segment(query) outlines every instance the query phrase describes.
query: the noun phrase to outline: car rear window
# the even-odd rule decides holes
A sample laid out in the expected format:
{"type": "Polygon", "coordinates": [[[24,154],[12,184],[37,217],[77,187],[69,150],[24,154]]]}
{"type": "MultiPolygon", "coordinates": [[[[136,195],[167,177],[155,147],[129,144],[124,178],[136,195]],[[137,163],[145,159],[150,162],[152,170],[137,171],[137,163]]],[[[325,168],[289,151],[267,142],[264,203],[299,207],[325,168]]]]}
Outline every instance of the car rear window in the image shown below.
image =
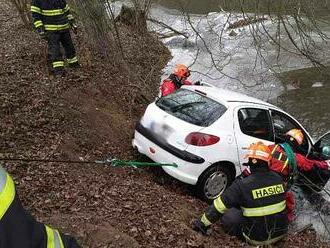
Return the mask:
{"type": "Polygon", "coordinates": [[[172,115],[178,118],[188,122],[195,125],[206,127],[210,125],[218,119],[224,114],[227,109],[225,106],[201,94],[188,90],[184,89],[180,89],[173,93],[161,98],[156,101],[156,105],[163,110],[172,115]]]}

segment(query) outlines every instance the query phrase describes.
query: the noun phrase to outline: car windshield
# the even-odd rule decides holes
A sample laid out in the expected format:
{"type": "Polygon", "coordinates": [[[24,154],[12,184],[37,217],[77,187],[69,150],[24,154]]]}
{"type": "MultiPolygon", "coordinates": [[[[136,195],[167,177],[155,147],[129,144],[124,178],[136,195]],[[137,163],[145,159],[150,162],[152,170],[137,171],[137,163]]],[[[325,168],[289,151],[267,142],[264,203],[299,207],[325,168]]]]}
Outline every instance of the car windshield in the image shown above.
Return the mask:
{"type": "Polygon", "coordinates": [[[161,98],[156,101],[156,105],[163,110],[173,115],[178,118],[188,122],[195,125],[206,127],[210,125],[218,119],[224,114],[227,109],[225,106],[205,96],[190,90],[183,89],[179,89],[174,93],[161,98]]]}

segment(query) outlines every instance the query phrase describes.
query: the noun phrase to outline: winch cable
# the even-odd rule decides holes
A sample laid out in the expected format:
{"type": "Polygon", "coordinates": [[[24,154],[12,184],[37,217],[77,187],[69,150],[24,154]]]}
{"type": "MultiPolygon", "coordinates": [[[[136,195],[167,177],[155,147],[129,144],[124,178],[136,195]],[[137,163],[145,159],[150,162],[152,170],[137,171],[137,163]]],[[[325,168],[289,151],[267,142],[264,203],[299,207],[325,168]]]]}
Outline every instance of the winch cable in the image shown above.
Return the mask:
{"type": "Polygon", "coordinates": [[[109,165],[115,167],[122,167],[127,166],[135,168],[146,167],[159,167],[166,166],[177,167],[177,164],[173,163],[174,164],[164,163],[146,162],[134,161],[126,160],[122,160],[115,158],[111,158],[111,157],[104,160],[93,160],[95,161],[87,160],[54,160],[50,159],[28,158],[0,158],[0,161],[7,162],[24,162],[29,163],[33,162],[52,163],[57,163],[90,164],[100,164],[109,165]]]}

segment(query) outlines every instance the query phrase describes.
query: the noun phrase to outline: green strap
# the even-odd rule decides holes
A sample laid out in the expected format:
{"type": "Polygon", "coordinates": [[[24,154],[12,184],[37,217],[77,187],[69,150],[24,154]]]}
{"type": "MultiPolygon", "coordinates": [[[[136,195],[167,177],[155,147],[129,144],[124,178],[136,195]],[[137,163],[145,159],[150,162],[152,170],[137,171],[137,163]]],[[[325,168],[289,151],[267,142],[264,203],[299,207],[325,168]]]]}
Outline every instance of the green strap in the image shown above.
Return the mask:
{"type": "Polygon", "coordinates": [[[128,161],[116,159],[112,159],[111,161],[111,165],[115,167],[126,166],[130,166],[135,168],[142,167],[149,167],[168,166],[177,167],[177,164],[173,163],[174,164],[160,163],[144,162],[132,161],[128,161]]]}
{"type": "Polygon", "coordinates": [[[286,143],[279,144],[284,150],[287,156],[288,160],[288,162],[290,170],[290,174],[296,175],[297,173],[297,163],[295,158],[295,154],[292,149],[290,145],[286,143]]]}

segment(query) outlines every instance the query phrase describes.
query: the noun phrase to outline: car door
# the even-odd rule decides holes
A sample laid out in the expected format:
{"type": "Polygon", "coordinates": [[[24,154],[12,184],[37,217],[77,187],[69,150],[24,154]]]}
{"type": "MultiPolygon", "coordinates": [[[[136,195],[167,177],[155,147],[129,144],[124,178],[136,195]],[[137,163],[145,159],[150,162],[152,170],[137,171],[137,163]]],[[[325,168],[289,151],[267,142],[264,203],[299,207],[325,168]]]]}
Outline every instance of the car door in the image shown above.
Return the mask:
{"type": "Polygon", "coordinates": [[[273,127],[269,111],[267,107],[244,106],[240,106],[235,109],[234,114],[234,128],[237,148],[238,158],[240,162],[241,168],[244,168],[243,163],[247,163],[247,159],[245,157],[247,153],[246,149],[248,148],[250,144],[261,141],[267,145],[272,144],[274,141],[273,127]]]}
{"type": "Polygon", "coordinates": [[[312,140],[310,136],[307,132],[302,125],[301,125],[294,119],[290,116],[284,112],[274,109],[270,109],[270,112],[274,131],[275,143],[279,143],[284,142],[285,139],[285,135],[289,130],[294,129],[299,129],[303,132],[304,136],[304,140],[302,145],[299,148],[299,153],[306,155],[308,155],[310,151],[312,143],[312,140]]]}
{"type": "MultiPolygon", "coordinates": [[[[325,186],[328,182],[330,178],[330,171],[328,170],[324,170],[314,167],[313,170],[304,172],[301,173],[304,175],[301,179],[301,183],[306,183],[311,186],[313,190],[318,192],[325,187],[325,186]],[[313,185],[310,184],[310,182],[313,182],[313,185]]],[[[330,158],[330,132],[328,131],[327,133],[320,137],[318,141],[314,144],[313,148],[309,154],[309,158],[319,160],[329,160],[330,158]]]]}

